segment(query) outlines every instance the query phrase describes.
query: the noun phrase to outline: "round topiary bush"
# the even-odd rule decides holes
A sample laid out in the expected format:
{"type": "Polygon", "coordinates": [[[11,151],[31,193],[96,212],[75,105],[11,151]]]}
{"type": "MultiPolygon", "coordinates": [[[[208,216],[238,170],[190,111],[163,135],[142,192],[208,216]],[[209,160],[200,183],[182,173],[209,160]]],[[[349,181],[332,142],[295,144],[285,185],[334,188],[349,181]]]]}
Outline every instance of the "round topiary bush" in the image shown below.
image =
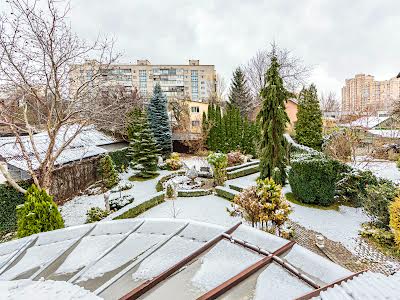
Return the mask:
{"type": "Polygon", "coordinates": [[[17,235],[19,238],[42,232],[51,231],[57,229],[64,228],[64,222],[52,196],[48,195],[46,191],[39,189],[33,184],[27,191],[25,195],[26,200],[24,204],[19,205],[16,210],[17,214],[17,224],[18,228],[17,235]]]}

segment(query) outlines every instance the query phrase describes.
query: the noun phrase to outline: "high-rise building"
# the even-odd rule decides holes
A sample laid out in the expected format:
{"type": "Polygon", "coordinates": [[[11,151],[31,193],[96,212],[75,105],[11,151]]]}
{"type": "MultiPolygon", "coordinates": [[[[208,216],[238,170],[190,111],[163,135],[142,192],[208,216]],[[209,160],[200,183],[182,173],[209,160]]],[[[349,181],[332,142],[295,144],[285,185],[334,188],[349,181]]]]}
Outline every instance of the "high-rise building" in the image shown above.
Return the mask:
{"type": "MultiPolygon", "coordinates": [[[[175,98],[189,99],[193,101],[203,102],[207,99],[209,94],[215,92],[216,88],[216,73],[214,65],[200,65],[199,60],[189,60],[189,64],[185,65],[153,65],[147,60],[137,60],[137,64],[112,64],[106,68],[102,67],[101,74],[101,80],[105,81],[107,85],[122,86],[128,91],[136,87],[139,91],[142,97],[149,98],[156,83],[160,84],[168,99],[175,98]]],[[[80,78],[79,82],[86,80],[93,76],[93,70],[95,70],[95,62],[88,60],[85,64],[74,66],[73,78],[80,78]]]]}
{"type": "Polygon", "coordinates": [[[394,103],[400,100],[400,74],[396,77],[386,80],[380,81],[376,81],[372,75],[358,74],[353,78],[345,80],[345,85],[342,89],[342,111],[351,114],[360,114],[367,113],[372,114],[379,111],[390,111],[394,103]]]}

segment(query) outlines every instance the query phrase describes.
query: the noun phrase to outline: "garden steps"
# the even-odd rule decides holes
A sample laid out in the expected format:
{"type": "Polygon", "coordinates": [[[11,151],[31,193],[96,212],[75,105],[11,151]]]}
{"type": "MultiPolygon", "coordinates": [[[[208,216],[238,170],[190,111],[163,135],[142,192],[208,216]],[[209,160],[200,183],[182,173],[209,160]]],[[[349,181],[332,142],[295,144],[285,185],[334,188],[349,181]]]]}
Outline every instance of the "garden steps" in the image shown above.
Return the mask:
{"type": "Polygon", "coordinates": [[[232,201],[236,195],[238,195],[240,192],[236,190],[232,189],[228,187],[222,186],[218,186],[214,188],[216,189],[215,190],[217,195],[230,201],[232,201]]]}
{"type": "Polygon", "coordinates": [[[227,166],[226,171],[229,172],[245,168],[250,166],[259,165],[260,161],[258,160],[253,160],[255,161],[251,161],[243,164],[230,167],[228,167],[227,166]]]}
{"type": "Polygon", "coordinates": [[[231,171],[227,171],[227,176],[229,180],[237,178],[242,177],[259,172],[259,161],[257,164],[253,163],[253,164],[242,168],[231,171]]]}

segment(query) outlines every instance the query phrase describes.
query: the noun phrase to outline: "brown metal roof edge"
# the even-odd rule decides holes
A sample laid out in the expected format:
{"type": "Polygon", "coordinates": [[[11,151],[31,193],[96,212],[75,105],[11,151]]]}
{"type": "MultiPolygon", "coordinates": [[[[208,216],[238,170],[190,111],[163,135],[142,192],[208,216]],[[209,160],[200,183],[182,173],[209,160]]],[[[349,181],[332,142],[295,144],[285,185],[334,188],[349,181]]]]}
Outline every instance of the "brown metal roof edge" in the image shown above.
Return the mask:
{"type": "MultiPolygon", "coordinates": [[[[200,296],[197,300],[212,300],[217,298],[249,277],[265,266],[270,263],[274,256],[282,254],[292,248],[295,243],[294,241],[291,241],[286,244],[272,253],[250,266],[213,289],[200,296]]],[[[249,249],[253,250],[252,248],[249,249]]]]}
{"type": "MultiPolygon", "coordinates": [[[[309,285],[315,289],[321,288],[320,287],[320,285],[319,285],[310,278],[304,274],[303,274],[294,266],[293,266],[287,262],[276,256],[273,256],[272,259],[301,280],[305,282],[309,285]]],[[[272,254],[268,251],[254,245],[250,244],[245,241],[240,240],[232,237],[232,236],[225,234],[224,233],[224,238],[228,239],[233,242],[246,248],[254,251],[261,254],[265,255],[269,255],[272,254]]]]}
{"type": "Polygon", "coordinates": [[[230,228],[226,231],[220,234],[206,243],[201,247],[165,271],[149,280],[148,280],[132,290],[132,291],[120,298],[120,300],[133,300],[138,298],[147,292],[166,279],[174,273],[183,267],[197,257],[209,249],[220,241],[224,238],[224,234],[230,234],[236,230],[241,224],[241,221],[230,228]]]}
{"type": "Polygon", "coordinates": [[[355,273],[337,280],[332,283],[320,288],[310,292],[302,296],[295,299],[296,300],[306,300],[319,296],[320,293],[334,286],[335,285],[340,284],[343,282],[350,280],[359,275],[369,270],[367,269],[355,273]]]}

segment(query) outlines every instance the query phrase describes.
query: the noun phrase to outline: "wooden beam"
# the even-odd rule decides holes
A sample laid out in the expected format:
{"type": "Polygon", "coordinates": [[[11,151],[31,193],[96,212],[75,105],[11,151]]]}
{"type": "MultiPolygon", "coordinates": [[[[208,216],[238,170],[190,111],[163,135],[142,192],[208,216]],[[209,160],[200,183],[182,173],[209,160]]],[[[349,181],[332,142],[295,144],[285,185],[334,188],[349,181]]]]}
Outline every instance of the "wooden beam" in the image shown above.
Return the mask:
{"type": "Polygon", "coordinates": [[[240,226],[242,222],[240,222],[235,225],[223,233],[218,235],[206,243],[201,247],[165,271],[151,279],[143,283],[119,299],[122,300],[130,300],[137,299],[144,294],[149,291],[174,273],[189,263],[194,259],[212,247],[224,238],[223,235],[225,233],[230,234],[240,226]]]}
{"type": "Polygon", "coordinates": [[[196,299],[199,300],[211,300],[215,299],[219,297],[258,271],[270,263],[275,255],[279,255],[284,253],[293,247],[296,242],[292,241],[286,244],[272,253],[262,259],[239,273],[208,292],[196,299]]]}
{"type": "Polygon", "coordinates": [[[340,284],[347,281],[352,279],[357,276],[367,271],[368,270],[363,270],[358,272],[337,280],[332,283],[320,288],[310,292],[300,297],[295,299],[296,300],[306,300],[319,296],[321,292],[327,290],[327,289],[332,287],[335,285],[340,284]]]}

